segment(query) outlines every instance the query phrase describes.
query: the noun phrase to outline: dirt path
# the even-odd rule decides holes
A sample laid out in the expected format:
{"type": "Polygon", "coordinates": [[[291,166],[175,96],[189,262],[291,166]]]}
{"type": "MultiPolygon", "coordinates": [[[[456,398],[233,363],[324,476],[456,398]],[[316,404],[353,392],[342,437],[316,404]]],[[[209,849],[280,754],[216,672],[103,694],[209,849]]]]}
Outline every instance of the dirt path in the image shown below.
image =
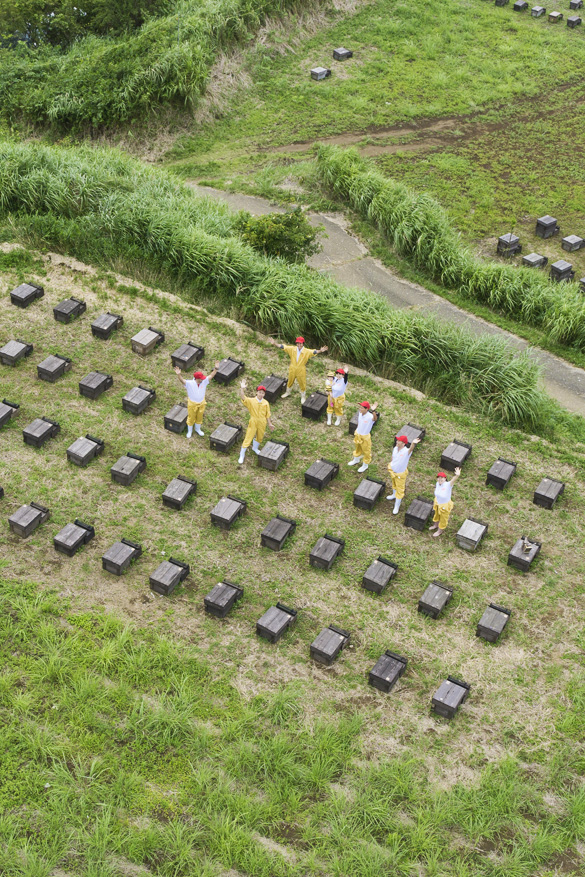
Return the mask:
{"type": "MultiPolygon", "coordinates": [[[[327,236],[322,241],[323,251],[309,261],[310,265],[320,271],[329,274],[342,285],[370,290],[385,297],[394,307],[424,309],[442,319],[451,321],[479,334],[484,332],[502,335],[514,348],[523,349],[530,347],[526,341],[480,318],[470,314],[431,292],[394,274],[369,254],[364,245],[347,231],[347,224],[342,214],[313,213],[308,216],[313,225],[324,225],[327,236]]],[[[585,371],[539,348],[532,348],[532,353],[542,366],[544,385],[548,393],[569,411],[585,416],[585,371]]],[[[255,215],[282,210],[265,199],[216,190],[190,183],[198,193],[226,201],[234,210],[244,209],[255,215]]]]}

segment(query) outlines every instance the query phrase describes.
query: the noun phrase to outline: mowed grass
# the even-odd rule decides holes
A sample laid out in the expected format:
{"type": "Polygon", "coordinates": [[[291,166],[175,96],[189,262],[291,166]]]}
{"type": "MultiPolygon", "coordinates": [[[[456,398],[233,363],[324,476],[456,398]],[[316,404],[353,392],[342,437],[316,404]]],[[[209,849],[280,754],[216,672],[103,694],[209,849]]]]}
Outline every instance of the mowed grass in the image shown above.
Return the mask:
{"type": "MultiPolygon", "coordinates": [[[[5,257],[0,299],[0,343],[14,337],[35,343],[34,353],[16,368],[1,366],[2,397],[21,403],[20,414],[2,429],[3,631],[4,667],[1,685],[3,810],[0,826],[0,870],[7,874],[121,875],[131,873],[291,875],[407,875],[420,866],[426,874],[490,875],[577,874],[582,865],[585,818],[582,706],[583,517],[585,513],[582,448],[558,445],[478,420],[364,373],[351,375],[348,415],[364,397],[379,400],[382,418],[374,433],[374,460],[368,474],[383,478],[395,431],[410,420],[428,432],[413,461],[407,497],[431,495],[441,452],[455,436],[475,446],[457,487],[451,527],[441,541],[403,527],[384,500],[371,514],[352,507],[352,493],[362,477],[346,466],[352,447],[345,422],[340,431],[300,418],[298,396],[274,404],[275,438],[290,441],[291,455],[276,474],[209,449],[207,436],[223,420],[245,424],[236,386],[211,385],[202,441],[165,432],[162,417],[184,394],[170,366],[170,353],[186,339],[205,346],[204,370],[227,354],[245,360],[249,388],[270,373],[286,374],[284,357],[251,329],[165,295],[63,259],[5,257]],[[470,699],[452,724],[429,715],[430,697],[448,673],[472,683],[470,699]],[[307,650],[313,637],[330,622],[351,630],[352,644],[330,670],[311,664],[307,650]],[[255,620],[278,599],[299,609],[298,624],[275,646],[255,637],[255,620]],[[366,673],[387,647],[409,657],[408,671],[390,696],[369,688],[366,673]],[[147,576],[170,555],[191,563],[191,574],[170,599],[151,595],[147,576]],[[224,622],[205,616],[204,594],[221,578],[244,585],[244,599],[224,622]],[[120,580],[101,570],[101,554],[120,536],[141,541],[144,554],[120,580]],[[76,517],[94,524],[97,538],[72,559],[53,551],[52,535],[76,517]],[[25,542],[9,533],[7,516],[31,499],[51,507],[51,518],[25,542]],[[433,622],[416,613],[417,599],[434,577],[454,585],[455,595],[443,618],[433,622]],[[491,600],[513,609],[508,631],[495,647],[475,637],[476,622],[491,600]],[[394,587],[378,599],[359,586],[366,567],[381,553],[400,564],[394,587]],[[346,538],[346,550],[329,574],[309,567],[308,551],[325,531],[346,538]],[[297,519],[297,530],[280,554],[259,547],[260,531],[276,512],[297,519]],[[249,510],[228,534],[210,525],[209,510],[227,492],[246,499],[249,510]],[[106,439],[105,453],[84,470],[67,464],[65,448],[86,431],[106,439]],[[523,533],[544,543],[540,558],[527,576],[505,566],[510,545],[523,533]],[[198,479],[198,491],[181,513],[161,507],[163,487],[179,473],[198,479]],[[129,489],[110,482],[109,467],[127,450],[147,456],[148,468],[129,489]],[[475,556],[457,549],[453,534],[468,515],[489,521],[488,538],[475,556]],[[59,420],[62,433],[39,451],[22,444],[21,428],[41,414],[59,420]],[[303,472],[321,456],[340,462],[340,475],[322,494],[303,486],[303,472]],[[532,505],[532,492],[544,474],[566,481],[566,492],[552,513],[532,505]],[[155,404],[139,419],[121,411],[121,397],[139,382],[157,389],[155,404]],[[73,369],[54,386],[36,379],[36,364],[53,351],[72,357],[73,369]],[[10,305],[8,291],[25,277],[45,283],[45,297],[23,312],[10,305]],[[518,472],[504,494],[485,486],[485,472],[499,455],[518,462],[518,472]],[[145,360],[131,353],[130,337],[149,324],[166,332],[166,343],[145,360]],[[95,402],[79,396],[76,383],[92,369],[114,374],[114,387],[95,402]],[[87,300],[87,314],[67,327],[53,321],[51,307],[70,294],[87,300]],[[124,327],[107,343],[91,337],[90,322],[105,309],[124,315],[124,327]]],[[[331,361],[323,357],[310,363],[310,388],[321,389],[331,361]]]]}

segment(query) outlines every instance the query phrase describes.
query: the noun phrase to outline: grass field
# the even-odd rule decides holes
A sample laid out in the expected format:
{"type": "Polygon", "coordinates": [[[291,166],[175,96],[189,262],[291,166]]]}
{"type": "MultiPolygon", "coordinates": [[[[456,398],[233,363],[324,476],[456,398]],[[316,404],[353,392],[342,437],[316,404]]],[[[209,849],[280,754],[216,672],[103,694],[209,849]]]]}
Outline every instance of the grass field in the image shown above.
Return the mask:
{"type": "MultiPolygon", "coordinates": [[[[374,434],[374,459],[368,474],[383,479],[394,432],[409,420],[428,429],[414,459],[407,497],[431,494],[442,449],[455,437],[473,444],[473,453],[457,486],[451,528],[441,540],[404,528],[384,500],[371,514],[352,507],[352,493],[361,477],[346,466],[353,444],[346,432],[301,419],[297,396],[274,404],[275,436],[291,443],[291,454],[278,474],[212,451],[205,440],[190,440],[163,430],[163,416],[184,393],[170,367],[170,352],[188,338],[205,347],[204,370],[223,355],[244,359],[250,387],[270,373],[283,373],[286,363],[261,334],[173,297],[65,259],[7,252],[2,258],[0,341],[18,337],[35,344],[34,354],[14,369],[2,366],[2,396],[20,403],[19,415],[2,430],[3,541],[2,644],[5,667],[0,686],[1,768],[0,870],[8,875],[240,875],[486,875],[490,877],[578,875],[585,852],[583,631],[583,448],[526,435],[444,406],[365,372],[351,373],[349,412],[364,396],[379,401],[383,417],[374,434]],[[447,673],[472,683],[470,699],[452,724],[429,715],[430,696],[447,673]],[[316,633],[332,622],[352,631],[352,644],[330,670],[311,664],[307,650],[316,633]],[[389,697],[368,688],[365,674],[387,647],[409,657],[408,671],[389,697]],[[299,609],[298,624],[276,647],[256,638],[253,624],[278,599],[299,609]],[[150,594],[147,575],[170,554],[191,564],[191,575],[169,600],[150,594]],[[243,585],[245,598],[224,622],[204,615],[202,597],[223,577],[243,585]],[[95,525],[97,538],[71,560],[52,551],[52,536],[76,516],[95,525]],[[100,557],[121,536],[142,542],[144,554],[120,580],[101,571],[100,557]],[[455,595],[443,618],[433,622],[416,613],[417,597],[434,577],[454,585],[455,595]],[[50,507],[51,519],[24,542],[9,533],[6,518],[31,499],[50,507]],[[508,631],[495,647],[475,638],[475,624],[490,600],[513,609],[508,631]],[[381,553],[400,564],[395,586],[378,599],[359,587],[364,570],[381,553]],[[346,538],[346,550],[329,574],[310,568],[307,553],[325,531],[346,538]],[[259,547],[259,533],[276,512],[298,519],[297,531],[279,555],[259,547]],[[248,512],[229,534],[210,526],[209,511],[228,492],[247,500],[248,512]],[[68,465],[64,451],[75,438],[88,432],[106,439],[106,451],[85,470],[68,465]],[[505,566],[510,545],[523,533],[544,543],[541,556],[527,576],[505,566]],[[108,468],[127,450],[147,456],[148,468],[129,489],[110,482],[108,468]],[[197,494],[180,513],[162,507],[160,493],[179,472],[198,480],[197,494]],[[39,451],[22,444],[21,427],[41,414],[60,421],[61,434],[39,451]],[[457,549],[453,533],[469,515],[490,522],[488,535],[476,556],[457,549]],[[322,494],[303,486],[303,471],[320,456],[340,462],[340,475],[322,494]],[[567,481],[566,492],[553,512],[532,505],[532,492],[544,474],[567,481]],[[36,364],[53,351],[73,358],[73,369],[53,387],[36,379],[36,364]],[[148,324],[166,331],[167,342],[144,361],[131,352],[129,337],[148,324]],[[46,296],[24,312],[10,306],[8,291],[24,277],[43,282],[46,296]],[[156,402],[138,419],[121,411],[121,397],[138,383],[157,388],[156,402]],[[485,472],[498,456],[518,461],[518,472],[504,494],[484,486],[485,472]],[[78,395],[77,382],[95,368],[114,375],[114,387],[94,403],[78,395]],[[54,322],[50,308],[70,294],[87,300],[87,314],[68,327],[54,322]],[[124,314],[124,327],[107,343],[91,337],[90,321],[105,309],[124,314]]],[[[244,422],[236,388],[213,385],[208,394],[205,433],[223,421],[244,422]]],[[[310,387],[321,388],[331,361],[321,358],[311,364],[310,387]]]]}

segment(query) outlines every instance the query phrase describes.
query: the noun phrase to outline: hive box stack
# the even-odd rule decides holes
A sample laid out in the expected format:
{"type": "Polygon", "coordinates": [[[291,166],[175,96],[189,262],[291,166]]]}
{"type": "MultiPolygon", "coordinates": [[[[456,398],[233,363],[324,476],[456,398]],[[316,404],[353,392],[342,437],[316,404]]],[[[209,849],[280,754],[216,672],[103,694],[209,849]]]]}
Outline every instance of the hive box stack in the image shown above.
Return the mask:
{"type": "Polygon", "coordinates": [[[405,514],[404,526],[414,529],[418,531],[423,531],[426,524],[433,510],[433,501],[419,495],[409,506],[405,514]]]}
{"type": "Polygon", "coordinates": [[[533,503],[544,508],[552,509],[560,495],[564,492],[565,487],[564,483],[553,479],[543,478],[534,493],[533,503]]]}
{"type": "Polygon", "coordinates": [[[337,476],[339,471],[339,465],[331,461],[319,459],[304,473],[304,481],[305,485],[315,488],[320,491],[329,484],[331,480],[337,476]]]}

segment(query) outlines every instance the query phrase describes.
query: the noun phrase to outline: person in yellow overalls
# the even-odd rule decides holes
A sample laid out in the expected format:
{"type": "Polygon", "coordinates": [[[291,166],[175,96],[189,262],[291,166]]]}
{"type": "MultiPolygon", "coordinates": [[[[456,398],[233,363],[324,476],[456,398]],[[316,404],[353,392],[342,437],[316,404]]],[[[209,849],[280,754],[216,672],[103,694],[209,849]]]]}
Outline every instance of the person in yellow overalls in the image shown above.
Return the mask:
{"type": "Polygon", "coordinates": [[[288,375],[287,388],[282,398],[290,396],[293,385],[297,380],[301,393],[301,404],[304,404],[306,397],[306,364],[313,356],[327,351],[328,347],[324,346],[319,349],[310,350],[304,347],[305,340],[301,335],[295,339],[295,345],[282,345],[270,338],[270,343],[285,351],[290,356],[290,362],[288,375]]]}
{"type": "Polygon", "coordinates": [[[246,381],[242,380],[239,392],[242,403],[250,413],[250,418],[248,426],[240,452],[238,463],[243,465],[247,448],[252,444],[253,451],[258,455],[260,451],[260,443],[264,436],[267,424],[272,431],[274,427],[270,417],[270,405],[264,398],[266,390],[265,386],[258,385],[255,398],[245,396],[246,381]]]}
{"type": "Polygon", "coordinates": [[[343,409],[348,378],[348,367],[338,367],[331,382],[328,394],[327,421],[328,426],[332,424],[332,417],[334,413],[336,417],[335,425],[339,427],[343,413],[343,409]]]}
{"type": "Polygon", "coordinates": [[[354,449],[352,458],[347,465],[352,466],[363,460],[363,463],[357,471],[361,473],[367,470],[372,458],[371,445],[371,430],[378,417],[376,411],[377,403],[370,405],[369,401],[365,401],[359,404],[358,413],[358,422],[354,434],[354,449]]]}
{"type": "Polygon", "coordinates": [[[433,537],[439,537],[447,527],[450,515],[454,505],[451,497],[453,486],[458,479],[461,473],[461,468],[455,468],[455,476],[448,482],[445,472],[438,472],[433,506],[434,512],[433,523],[429,529],[434,532],[433,537]]]}

